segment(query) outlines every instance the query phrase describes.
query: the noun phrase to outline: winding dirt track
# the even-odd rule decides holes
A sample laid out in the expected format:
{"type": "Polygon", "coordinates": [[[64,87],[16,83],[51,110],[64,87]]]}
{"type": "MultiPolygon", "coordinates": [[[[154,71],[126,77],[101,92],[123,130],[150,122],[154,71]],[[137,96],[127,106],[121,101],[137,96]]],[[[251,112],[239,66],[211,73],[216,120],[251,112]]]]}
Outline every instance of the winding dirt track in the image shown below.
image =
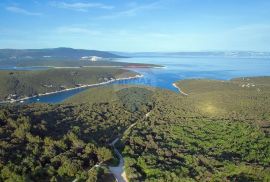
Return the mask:
{"type": "MultiPolygon", "coordinates": [[[[117,182],[128,182],[128,181],[124,167],[124,160],[121,154],[115,146],[115,144],[119,141],[119,137],[117,138],[110,144],[113,148],[119,159],[119,163],[118,166],[114,167],[109,167],[110,170],[116,179],[117,182]]],[[[131,125],[125,130],[124,134],[126,133],[133,127],[138,123],[136,122],[131,125]]],[[[150,114],[151,111],[149,112],[145,115],[145,118],[148,118],[150,114]]]]}
{"type": "Polygon", "coordinates": [[[119,139],[120,138],[116,138],[111,144],[113,146],[114,150],[117,155],[119,159],[119,163],[118,166],[114,167],[109,167],[110,170],[113,174],[117,181],[118,182],[126,182],[128,181],[126,175],[124,168],[124,160],[122,156],[118,150],[116,149],[115,144],[119,139]]]}

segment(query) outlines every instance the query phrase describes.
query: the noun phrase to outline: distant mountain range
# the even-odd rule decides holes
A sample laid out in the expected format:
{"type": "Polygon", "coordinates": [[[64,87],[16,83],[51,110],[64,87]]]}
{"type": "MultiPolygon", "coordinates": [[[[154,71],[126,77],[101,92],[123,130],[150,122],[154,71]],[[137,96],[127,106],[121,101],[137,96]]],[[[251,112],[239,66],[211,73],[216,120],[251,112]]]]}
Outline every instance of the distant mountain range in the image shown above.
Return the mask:
{"type": "Polygon", "coordinates": [[[36,49],[0,49],[0,62],[13,62],[36,61],[46,61],[50,60],[59,61],[78,61],[83,57],[87,57],[94,56],[101,57],[107,59],[119,58],[136,57],[169,57],[167,56],[174,57],[224,57],[247,58],[270,58],[270,52],[265,52],[243,51],[218,51],[184,52],[112,52],[93,50],[66,48],[61,48],[36,49]]]}
{"type": "Polygon", "coordinates": [[[169,56],[182,57],[227,57],[246,58],[270,58],[270,52],[264,52],[246,51],[200,51],[196,52],[132,52],[134,53],[128,52],[111,52],[119,55],[129,57],[165,57],[169,56]]]}
{"type": "Polygon", "coordinates": [[[48,49],[0,49],[0,60],[11,60],[40,59],[71,59],[77,60],[82,57],[87,56],[95,56],[105,58],[121,58],[124,56],[120,56],[109,52],[93,50],[76,49],[70,48],[52,48],[48,49]]]}
{"type": "Polygon", "coordinates": [[[104,51],[90,50],[67,48],[51,48],[49,49],[0,49],[0,69],[17,69],[17,67],[77,67],[94,66],[98,67],[102,66],[117,67],[157,67],[160,65],[148,64],[137,64],[133,63],[121,62],[117,61],[117,58],[128,58],[125,56],[118,55],[110,52],[104,51]]]}

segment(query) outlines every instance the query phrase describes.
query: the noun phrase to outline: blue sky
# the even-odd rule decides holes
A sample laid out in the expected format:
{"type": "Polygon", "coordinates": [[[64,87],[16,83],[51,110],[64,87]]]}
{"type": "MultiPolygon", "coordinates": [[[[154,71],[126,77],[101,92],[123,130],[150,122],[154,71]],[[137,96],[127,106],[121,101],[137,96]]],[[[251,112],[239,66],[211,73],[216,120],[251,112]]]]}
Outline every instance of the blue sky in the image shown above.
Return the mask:
{"type": "Polygon", "coordinates": [[[0,0],[0,48],[34,48],[67,47],[102,50],[117,51],[193,51],[216,50],[241,50],[270,51],[270,0],[133,0],[95,0],[47,0],[0,0]]]}

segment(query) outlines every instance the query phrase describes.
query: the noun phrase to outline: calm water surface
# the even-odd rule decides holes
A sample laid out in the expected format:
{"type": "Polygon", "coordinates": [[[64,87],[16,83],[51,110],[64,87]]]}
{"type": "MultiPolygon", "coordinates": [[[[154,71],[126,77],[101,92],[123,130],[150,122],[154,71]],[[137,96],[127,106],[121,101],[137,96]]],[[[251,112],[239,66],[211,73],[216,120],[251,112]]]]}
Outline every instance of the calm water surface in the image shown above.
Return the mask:
{"type": "MultiPolygon", "coordinates": [[[[228,80],[236,77],[253,76],[270,76],[270,59],[241,58],[217,58],[183,57],[138,57],[134,58],[124,59],[117,60],[123,62],[146,63],[157,64],[165,66],[164,68],[140,69],[131,69],[140,73],[145,77],[129,80],[118,81],[112,84],[138,84],[152,86],[177,91],[177,89],[171,84],[178,80],[196,78],[204,78],[213,79],[228,80]]],[[[37,98],[29,99],[26,103],[38,102],[53,103],[57,103],[62,101],[84,90],[85,89],[80,89],[44,96],[37,98]]],[[[37,69],[35,68],[27,67],[26,70],[37,69]]]]}
{"type": "Polygon", "coordinates": [[[176,81],[184,79],[201,78],[215,79],[226,80],[237,77],[252,76],[270,76],[270,59],[265,59],[231,58],[198,58],[200,57],[193,58],[189,57],[185,58],[181,57],[142,57],[140,58],[121,59],[120,61],[139,63],[149,63],[162,65],[166,66],[165,68],[151,69],[132,69],[146,76],[142,78],[137,80],[128,81],[128,84],[141,84],[164,88],[176,91],[178,90],[171,85],[176,81]]]}

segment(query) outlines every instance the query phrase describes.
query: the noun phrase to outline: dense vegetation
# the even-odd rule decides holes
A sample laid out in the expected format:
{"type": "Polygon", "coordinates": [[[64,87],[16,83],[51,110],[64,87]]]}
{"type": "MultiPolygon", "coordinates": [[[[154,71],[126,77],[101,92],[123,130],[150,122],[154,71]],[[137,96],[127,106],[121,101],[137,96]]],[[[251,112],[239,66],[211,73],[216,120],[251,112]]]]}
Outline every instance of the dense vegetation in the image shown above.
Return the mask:
{"type": "Polygon", "coordinates": [[[136,75],[136,73],[134,72],[116,68],[72,68],[74,69],[68,68],[70,69],[50,69],[46,70],[24,71],[0,71],[0,100],[7,100],[9,96],[9,98],[16,98],[14,99],[50,92],[57,91],[69,88],[72,88],[83,85],[98,83],[106,81],[117,78],[123,78],[136,75]],[[9,95],[13,95],[12,97],[9,95]]]}
{"type": "MultiPolygon", "coordinates": [[[[124,132],[125,129],[134,122],[142,118],[146,112],[150,109],[146,106],[134,109],[133,105],[142,104],[150,100],[144,98],[150,96],[151,92],[144,89],[134,88],[132,89],[124,89],[117,92],[118,99],[113,101],[104,102],[73,104],[49,105],[39,104],[31,105],[2,107],[0,111],[0,172],[0,181],[71,181],[75,179],[93,181],[97,180],[102,181],[107,175],[102,168],[95,168],[95,164],[104,164],[115,161],[112,150],[109,146],[109,143],[124,132]]],[[[110,97],[110,95],[102,95],[105,97],[110,97]]]]}
{"type": "Polygon", "coordinates": [[[19,60],[15,60],[9,61],[11,60],[6,60],[0,61],[0,66],[5,68],[6,67],[76,67],[126,67],[143,67],[147,68],[152,67],[160,67],[159,65],[149,64],[134,63],[118,62],[114,60],[102,60],[94,62],[91,61],[79,60],[66,59],[62,60],[58,58],[57,59],[53,58],[47,59],[49,58],[45,58],[41,59],[40,58],[32,60],[27,59],[19,60]]]}
{"type": "Polygon", "coordinates": [[[68,103],[78,104],[83,103],[87,103],[110,102],[117,101],[121,102],[126,109],[133,112],[134,111],[138,111],[138,110],[146,112],[148,110],[154,107],[153,89],[149,87],[136,87],[128,85],[113,85],[109,87],[107,87],[107,86],[94,88],[88,91],[88,90],[85,91],[66,100],[65,102],[68,103]]]}
{"type": "Polygon", "coordinates": [[[269,115],[270,111],[269,105],[270,99],[270,77],[267,78],[247,78],[243,80],[239,79],[226,82],[205,80],[187,80],[176,83],[190,95],[186,96],[163,91],[155,93],[155,106],[147,119],[139,122],[122,142],[123,152],[126,161],[125,165],[130,181],[246,181],[270,181],[270,140],[269,135],[270,119],[269,115]],[[256,86],[246,87],[242,87],[243,84],[247,85],[249,82],[256,86]]]}
{"type": "Polygon", "coordinates": [[[270,114],[269,110],[270,100],[270,77],[255,77],[253,78],[240,78],[229,81],[205,80],[184,80],[177,83],[180,88],[186,93],[188,93],[189,99],[195,103],[194,107],[205,114],[212,116],[237,117],[244,117],[244,119],[253,119],[270,120],[270,114]]]}
{"type": "Polygon", "coordinates": [[[146,87],[122,86],[113,85],[87,90],[58,105],[43,105],[6,106],[1,108],[0,121],[0,169],[1,173],[0,180],[19,181],[71,181],[75,179],[86,181],[107,181],[112,179],[108,173],[107,165],[117,161],[113,151],[109,145],[115,138],[124,135],[117,145],[125,159],[125,170],[130,181],[263,181],[270,181],[270,174],[270,110],[269,106],[270,98],[270,77],[265,77],[255,78],[236,79],[229,81],[201,80],[186,80],[177,82],[177,86],[190,95],[186,96],[179,93],[146,87]],[[102,162],[102,167],[92,167],[102,162]],[[126,130],[131,124],[135,124],[131,129],[126,130]],[[144,116],[148,113],[148,118],[144,116]]]}

